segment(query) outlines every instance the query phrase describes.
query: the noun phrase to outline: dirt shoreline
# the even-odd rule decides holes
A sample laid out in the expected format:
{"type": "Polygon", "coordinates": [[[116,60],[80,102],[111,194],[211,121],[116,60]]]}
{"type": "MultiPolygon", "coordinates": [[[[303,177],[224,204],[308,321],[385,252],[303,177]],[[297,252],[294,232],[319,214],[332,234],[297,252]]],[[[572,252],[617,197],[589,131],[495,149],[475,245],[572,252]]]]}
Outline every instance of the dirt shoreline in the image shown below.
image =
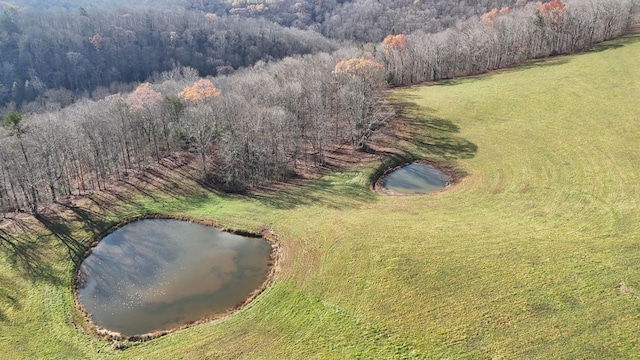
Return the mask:
{"type": "Polygon", "coordinates": [[[241,310],[269,287],[274,281],[279,270],[282,253],[279,239],[274,232],[266,228],[257,233],[236,229],[229,229],[220,226],[210,219],[198,218],[191,218],[183,216],[174,216],[162,214],[150,214],[128,218],[95,236],[87,245],[85,250],[75,263],[73,271],[73,284],[72,288],[74,308],[81,320],[81,326],[94,336],[107,340],[115,341],[114,347],[121,349],[125,347],[121,342],[137,342],[150,340],[180,330],[201,324],[211,322],[233,314],[241,310]],[[270,269],[264,282],[248,296],[233,307],[222,313],[185,324],[181,326],[166,330],[160,330],[148,333],[128,336],[103,328],[95,324],[80,303],[78,297],[78,288],[81,282],[79,271],[82,263],[92,252],[93,247],[97,246],[102,239],[118,229],[133,222],[146,219],[163,219],[184,221],[212,227],[222,231],[246,237],[263,239],[271,245],[271,251],[269,257],[269,265],[270,269]]]}
{"type": "Polygon", "coordinates": [[[456,185],[463,176],[462,175],[459,168],[452,164],[429,160],[427,159],[412,159],[401,162],[400,164],[390,166],[386,170],[382,171],[378,177],[371,183],[371,190],[381,195],[386,196],[434,196],[450,190],[454,186],[456,185]],[[412,163],[418,163],[430,166],[440,171],[449,177],[449,180],[441,190],[423,193],[409,194],[398,193],[393,191],[382,188],[382,183],[385,177],[392,172],[412,163]]]}

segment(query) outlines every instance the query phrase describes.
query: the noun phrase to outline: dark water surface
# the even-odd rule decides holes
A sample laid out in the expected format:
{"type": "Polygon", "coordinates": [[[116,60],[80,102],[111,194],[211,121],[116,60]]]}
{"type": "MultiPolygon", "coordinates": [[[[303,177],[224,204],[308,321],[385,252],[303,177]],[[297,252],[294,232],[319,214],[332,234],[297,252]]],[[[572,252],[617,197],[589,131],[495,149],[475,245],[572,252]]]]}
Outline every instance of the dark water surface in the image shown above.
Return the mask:
{"type": "Polygon", "coordinates": [[[80,266],[79,274],[81,281],[78,287],[78,299],[97,326],[128,336],[169,329],[227,311],[245,299],[264,282],[268,274],[271,245],[262,239],[254,239],[228,233],[207,226],[176,220],[148,219],[131,223],[106,236],[93,250],[80,266]]]}
{"type": "Polygon", "coordinates": [[[419,163],[412,163],[390,173],[382,180],[381,186],[383,189],[402,194],[423,194],[438,191],[444,188],[450,180],[448,176],[434,167],[419,163]]]}

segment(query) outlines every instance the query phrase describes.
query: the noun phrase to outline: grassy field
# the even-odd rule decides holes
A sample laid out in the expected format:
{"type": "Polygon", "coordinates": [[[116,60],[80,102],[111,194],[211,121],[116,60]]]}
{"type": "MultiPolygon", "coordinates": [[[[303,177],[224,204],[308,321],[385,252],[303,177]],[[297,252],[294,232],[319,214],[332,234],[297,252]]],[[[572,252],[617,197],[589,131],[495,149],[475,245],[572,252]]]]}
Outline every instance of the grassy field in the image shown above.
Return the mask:
{"type": "Polygon", "coordinates": [[[203,359],[210,358],[257,359],[429,358],[440,359],[616,359],[637,357],[640,352],[640,145],[640,67],[640,36],[631,36],[582,54],[539,61],[499,73],[395,91],[392,96],[404,104],[406,125],[399,148],[415,156],[453,162],[467,174],[449,191],[433,196],[390,198],[370,192],[367,179],[378,170],[379,162],[275,193],[247,196],[223,196],[208,192],[143,196],[104,213],[76,213],[84,222],[51,221],[60,238],[45,236],[18,241],[19,251],[7,245],[0,256],[0,359],[61,358],[203,359]],[[75,328],[70,288],[72,264],[62,240],[81,242],[120,217],[153,212],[163,212],[210,218],[230,228],[254,230],[268,225],[280,236],[284,256],[275,284],[245,309],[229,317],[120,350],[75,328]]]}

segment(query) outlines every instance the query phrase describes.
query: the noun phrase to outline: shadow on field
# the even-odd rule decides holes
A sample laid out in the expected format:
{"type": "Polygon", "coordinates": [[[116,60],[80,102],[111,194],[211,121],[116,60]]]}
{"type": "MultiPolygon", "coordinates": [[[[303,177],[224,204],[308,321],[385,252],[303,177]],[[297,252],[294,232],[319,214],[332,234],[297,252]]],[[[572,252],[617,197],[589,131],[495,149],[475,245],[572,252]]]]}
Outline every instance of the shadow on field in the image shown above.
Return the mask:
{"type": "MultiPolygon", "coordinates": [[[[366,180],[370,183],[374,182],[384,171],[392,167],[419,159],[424,159],[438,161],[442,167],[447,167],[458,178],[464,177],[467,173],[450,164],[445,164],[460,159],[466,159],[474,157],[478,149],[476,145],[469,141],[454,135],[460,131],[459,127],[449,120],[428,115],[431,111],[411,102],[395,102],[396,118],[393,125],[393,129],[384,132],[395,140],[393,145],[375,153],[381,157],[381,166],[366,180]],[[405,150],[407,142],[419,149],[415,154],[405,150]]],[[[307,182],[303,184],[275,184],[264,186],[258,190],[246,195],[268,205],[282,209],[290,209],[305,205],[319,205],[336,209],[352,208],[367,202],[377,201],[377,195],[358,181],[354,181],[326,176],[320,179],[307,182]]]]}
{"type": "MultiPolygon", "coordinates": [[[[52,284],[61,284],[62,280],[56,272],[50,265],[51,261],[47,260],[46,240],[41,237],[32,237],[33,232],[29,225],[19,220],[15,219],[13,221],[18,230],[10,232],[0,229],[0,248],[2,248],[12,268],[22,277],[30,281],[43,281],[52,284]]],[[[2,300],[2,290],[0,287],[0,300],[2,300]]]]}
{"type": "Polygon", "coordinates": [[[21,303],[17,300],[18,296],[15,294],[17,290],[14,282],[9,279],[1,274],[0,275],[0,323],[9,320],[6,314],[3,310],[3,308],[12,308],[18,310],[22,308],[21,303]]]}
{"type": "Polygon", "coordinates": [[[454,135],[460,131],[459,127],[450,120],[428,115],[429,110],[411,102],[397,102],[395,105],[396,108],[397,120],[403,128],[397,131],[395,135],[398,139],[419,147],[424,156],[436,158],[446,161],[450,161],[473,158],[477,152],[478,148],[475,144],[465,139],[454,135]]]}
{"type": "MultiPolygon", "coordinates": [[[[94,193],[84,197],[92,204],[84,206],[78,206],[71,203],[58,203],[64,210],[42,213],[35,216],[42,226],[51,233],[51,235],[67,248],[69,257],[73,262],[77,261],[84,251],[86,246],[94,235],[98,234],[112,226],[113,222],[113,218],[116,210],[113,205],[114,200],[103,193],[94,193]],[[79,225],[82,231],[70,228],[68,224],[75,224],[79,225]],[[78,234],[85,234],[82,238],[78,238],[78,234]]],[[[125,204],[131,204],[130,200],[124,198],[125,204]]]]}
{"type": "Polygon", "coordinates": [[[70,228],[66,225],[67,221],[55,214],[46,215],[38,214],[34,216],[44,227],[52,233],[54,237],[64,244],[68,251],[69,258],[73,261],[77,261],[84,251],[84,247],[83,242],[79,241],[72,236],[70,228]]]}
{"type": "Polygon", "coordinates": [[[613,49],[617,49],[640,41],[640,32],[630,34],[618,39],[599,44],[596,45],[582,52],[583,53],[595,53],[613,49]]]}
{"type": "Polygon", "coordinates": [[[432,86],[453,86],[472,83],[481,80],[482,75],[472,76],[461,77],[449,79],[441,80],[437,81],[432,84],[432,86]]]}
{"type": "Polygon", "coordinates": [[[275,184],[264,186],[256,191],[246,195],[248,197],[279,209],[292,209],[300,206],[319,205],[334,209],[341,209],[352,208],[360,204],[377,200],[375,194],[361,184],[347,181],[340,179],[335,181],[330,177],[323,177],[323,178],[306,182],[303,184],[275,184]]]}
{"type": "Polygon", "coordinates": [[[616,49],[624,47],[624,45],[623,44],[613,43],[605,43],[607,44],[602,44],[596,45],[591,48],[584,51],[583,53],[596,53],[612,49],[616,49]]]}
{"type": "Polygon", "coordinates": [[[516,70],[525,70],[537,68],[546,68],[551,67],[568,64],[570,59],[563,57],[561,58],[555,58],[557,59],[550,58],[546,58],[534,60],[527,61],[523,63],[517,65],[512,69],[516,70]]]}

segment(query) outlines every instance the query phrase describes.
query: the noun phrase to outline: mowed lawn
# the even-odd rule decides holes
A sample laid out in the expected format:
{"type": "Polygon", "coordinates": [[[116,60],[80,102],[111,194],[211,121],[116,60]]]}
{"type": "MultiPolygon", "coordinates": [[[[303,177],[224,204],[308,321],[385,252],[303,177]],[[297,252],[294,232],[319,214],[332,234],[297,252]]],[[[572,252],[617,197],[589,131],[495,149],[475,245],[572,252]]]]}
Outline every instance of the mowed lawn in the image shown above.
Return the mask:
{"type": "MultiPolygon", "coordinates": [[[[280,237],[284,256],[274,285],[250,305],[232,316],[120,350],[75,328],[70,287],[72,265],[59,241],[40,239],[46,248],[38,267],[12,266],[10,255],[0,257],[0,358],[255,359],[423,359],[616,359],[637,357],[640,352],[640,165],[640,36],[631,36],[574,56],[553,58],[493,74],[394,91],[391,96],[403,104],[408,117],[400,150],[432,160],[450,161],[467,174],[450,190],[433,196],[383,197],[370,192],[368,179],[380,162],[274,193],[255,196],[222,196],[209,193],[197,198],[161,196],[141,197],[108,217],[159,211],[211,218],[228,227],[252,230],[270,226],[280,237]]],[[[87,227],[74,233],[81,237],[91,230],[87,227]]]]}

